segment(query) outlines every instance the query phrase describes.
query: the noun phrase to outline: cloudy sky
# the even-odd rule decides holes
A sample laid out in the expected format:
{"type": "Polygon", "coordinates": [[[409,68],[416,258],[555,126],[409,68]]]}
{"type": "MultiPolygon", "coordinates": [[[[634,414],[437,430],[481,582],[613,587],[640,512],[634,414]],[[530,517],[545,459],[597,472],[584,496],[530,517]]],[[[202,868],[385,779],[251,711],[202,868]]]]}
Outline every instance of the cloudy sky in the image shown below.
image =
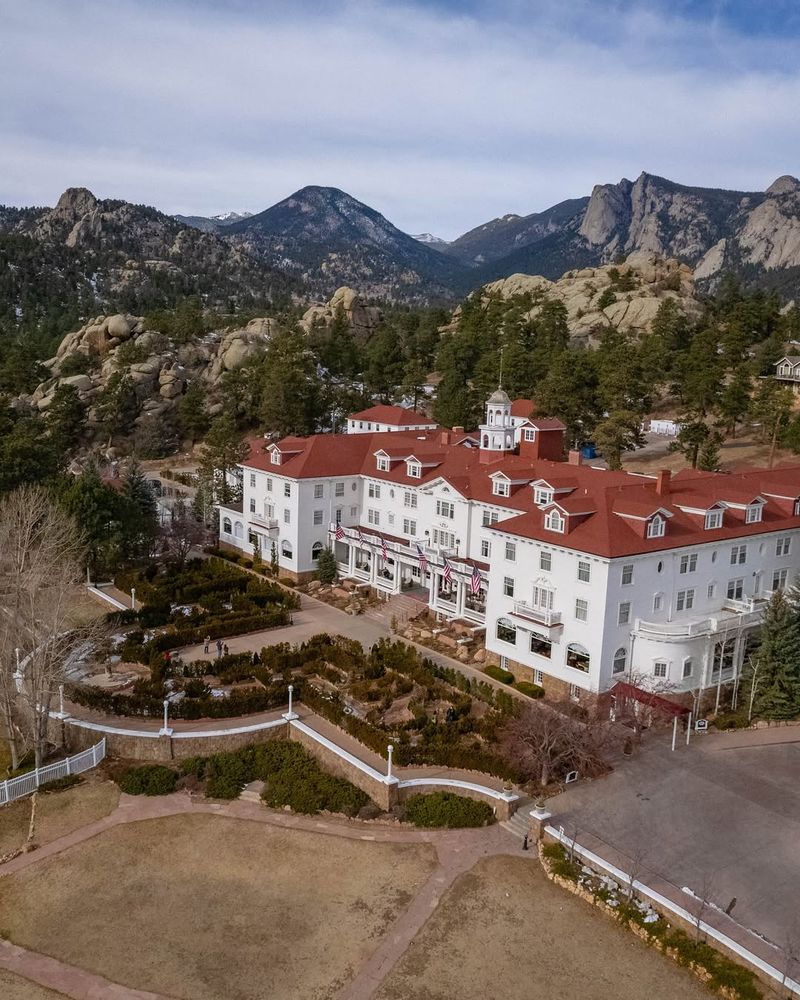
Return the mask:
{"type": "Polygon", "coordinates": [[[431,231],[448,238],[506,212],[529,213],[645,170],[689,184],[761,190],[782,173],[800,174],[800,3],[793,0],[457,0],[130,0],[0,0],[0,204],[52,204],[66,186],[88,186],[99,196],[144,202],[173,213],[210,214],[230,209],[260,211],[306,184],[336,185],[371,205],[408,232],[431,231]]]}

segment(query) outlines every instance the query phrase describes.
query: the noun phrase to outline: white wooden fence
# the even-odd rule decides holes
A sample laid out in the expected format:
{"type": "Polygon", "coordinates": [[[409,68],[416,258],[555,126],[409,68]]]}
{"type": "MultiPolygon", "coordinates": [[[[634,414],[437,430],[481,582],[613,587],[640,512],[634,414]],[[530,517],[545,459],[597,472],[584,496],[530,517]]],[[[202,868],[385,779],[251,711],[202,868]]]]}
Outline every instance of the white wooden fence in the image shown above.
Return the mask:
{"type": "Polygon", "coordinates": [[[73,756],[31,771],[0,783],[0,806],[33,793],[41,785],[71,775],[79,774],[96,766],[106,755],[106,741],[105,736],[99,743],[73,756]]]}

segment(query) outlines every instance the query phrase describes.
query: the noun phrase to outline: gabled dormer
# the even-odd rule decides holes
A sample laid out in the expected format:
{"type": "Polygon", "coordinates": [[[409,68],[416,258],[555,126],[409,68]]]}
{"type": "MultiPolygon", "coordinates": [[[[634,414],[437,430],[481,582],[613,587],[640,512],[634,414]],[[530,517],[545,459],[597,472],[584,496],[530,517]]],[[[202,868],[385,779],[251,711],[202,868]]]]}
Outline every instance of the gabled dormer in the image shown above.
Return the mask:
{"type": "Polygon", "coordinates": [[[752,496],[748,494],[737,498],[730,498],[726,493],[722,502],[725,507],[743,512],[745,524],[757,523],[761,522],[763,515],[763,510],[766,503],[766,498],[761,495],[752,496]]]}
{"type": "Polygon", "coordinates": [[[564,534],[568,533],[588,518],[595,514],[597,509],[596,504],[588,494],[587,495],[568,497],[559,501],[554,501],[548,506],[543,508],[544,526],[546,530],[564,534]]]}
{"type": "Polygon", "coordinates": [[[534,503],[540,507],[544,507],[556,499],[568,496],[577,488],[577,480],[548,480],[539,478],[531,483],[534,503]]]}
{"type": "Polygon", "coordinates": [[[412,454],[405,457],[407,477],[414,479],[421,479],[427,470],[434,468],[441,464],[442,458],[440,455],[419,457],[412,454]]]}
{"type": "Polygon", "coordinates": [[[303,443],[296,443],[289,439],[275,443],[268,446],[267,451],[270,456],[270,461],[272,465],[281,465],[286,461],[298,454],[302,453],[304,449],[303,443]]]}
{"type": "Polygon", "coordinates": [[[648,499],[618,498],[613,505],[613,513],[621,518],[638,534],[643,538],[656,539],[664,536],[667,531],[667,522],[673,516],[671,511],[648,499]]]}
{"type": "Polygon", "coordinates": [[[726,507],[726,502],[716,501],[707,505],[691,504],[675,500],[675,505],[684,513],[691,516],[701,522],[704,530],[715,530],[724,526],[724,514],[726,507]]]}
{"type": "Polygon", "coordinates": [[[492,495],[502,497],[509,497],[514,489],[519,486],[529,483],[529,476],[510,476],[506,473],[499,470],[489,475],[492,485],[492,495]]]}

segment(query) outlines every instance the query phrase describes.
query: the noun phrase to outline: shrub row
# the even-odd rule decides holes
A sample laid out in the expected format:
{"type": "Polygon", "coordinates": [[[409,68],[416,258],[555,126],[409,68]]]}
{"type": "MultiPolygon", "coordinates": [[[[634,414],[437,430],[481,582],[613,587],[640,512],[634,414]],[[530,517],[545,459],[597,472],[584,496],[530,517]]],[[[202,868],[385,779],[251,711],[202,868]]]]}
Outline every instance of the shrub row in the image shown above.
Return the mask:
{"type": "Polygon", "coordinates": [[[544,688],[534,683],[525,681],[517,681],[512,685],[515,689],[532,698],[542,698],[545,693],[544,688]]]}
{"type": "Polygon", "coordinates": [[[487,803],[470,799],[448,792],[438,792],[411,796],[405,804],[405,818],[416,825],[423,827],[437,827],[460,828],[484,826],[494,821],[493,811],[487,803]]]}
{"type": "MultiPolygon", "coordinates": [[[[196,720],[203,718],[226,718],[266,711],[285,704],[288,694],[283,684],[271,685],[231,690],[225,697],[217,698],[208,695],[196,698],[186,697],[170,704],[170,717],[174,719],[196,720]]],[[[70,685],[66,692],[69,699],[75,703],[107,715],[159,718],[163,712],[164,694],[134,693],[129,695],[114,693],[88,685],[70,685]]]]}
{"type": "Polygon", "coordinates": [[[131,795],[144,795],[151,796],[169,794],[175,790],[179,774],[174,770],[163,765],[153,764],[147,764],[130,768],[124,772],[118,780],[121,791],[131,795]]]}
{"type": "Polygon", "coordinates": [[[484,673],[496,680],[509,685],[513,684],[515,680],[514,674],[508,671],[493,665],[489,665],[484,668],[484,673]]]}

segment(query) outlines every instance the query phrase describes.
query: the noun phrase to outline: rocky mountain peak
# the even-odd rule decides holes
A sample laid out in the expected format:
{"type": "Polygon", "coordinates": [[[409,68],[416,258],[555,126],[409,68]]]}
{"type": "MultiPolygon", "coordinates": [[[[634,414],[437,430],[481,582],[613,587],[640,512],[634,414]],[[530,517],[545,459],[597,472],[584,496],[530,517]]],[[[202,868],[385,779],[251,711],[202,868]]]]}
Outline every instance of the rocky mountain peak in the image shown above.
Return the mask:
{"type": "Polygon", "coordinates": [[[800,192],[800,180],[792,175],[785,174],[779,177],[767,188],[765,193],[772,196],[800,192]]]}
{"type": "Polygon", "coordinates": [[[83,187],[72,187],[65,190],[58,200],[54,211],[65,217],[79,218],[95,210],[98,206],[98,201],[91,191],[83,187]]]}
{"type": "MultiPolygon", "coordinates": [[[[624,177],[618,184],[602,184],[594,186],[579,232],[589,243],[595,246],[607,244],[617,232],[629,222],[631,213],[630,194],[633,184],[624,177]]],[[[647,175],[642,174],[635,184],[640,185],[647,175]]]]}

